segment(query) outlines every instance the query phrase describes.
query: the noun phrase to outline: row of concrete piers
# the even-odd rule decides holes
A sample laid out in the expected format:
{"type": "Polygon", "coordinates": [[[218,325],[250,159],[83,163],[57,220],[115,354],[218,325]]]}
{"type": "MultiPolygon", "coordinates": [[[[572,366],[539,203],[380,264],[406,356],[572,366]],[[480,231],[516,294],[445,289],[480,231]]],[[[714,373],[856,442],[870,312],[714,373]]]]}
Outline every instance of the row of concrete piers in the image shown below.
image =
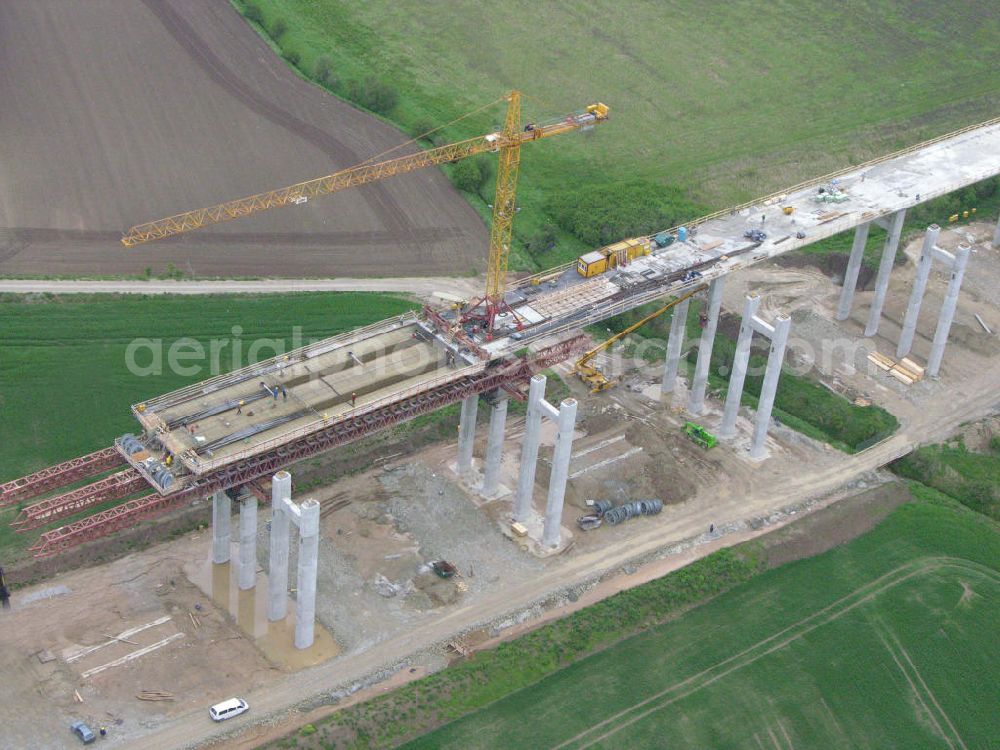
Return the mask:
{"type": "MultiPolygon", "coordinates": [[[[269,543],[269,565],[267,603],[267,617],[270,622],[282,621],[287,617],[290,523],[298,527],[299,537],[294,646],[299,649],[309,648],[314,641],[315,606],[318,563],[320,504],[310,498],[298,505],[291,501],[291,474],[280,470],[272,478],[272,509],[269,543]]],[[[254,495],[247,495],[240,500],[239,518],[238,587],[245,592],[256,587],[258,501],[254,495]]],[[[214,564],[230,563],[232,500],[226,492],[220,491],[213,495],[213,534],[212,559],[214,564]]]]}
{"type": "MultiPolygon", "coordinates": [[[[542,533],[542,546],[549,549],[558,547],[561,540],[561,520],[578,405],[575,399],[564,399],[557,408],[544,398],[547,379],[544,375],[535,375],[530,382],[525,426],[513,517],[516,522],[526,522],[530,517],[543,418],[548,418],[557,425],[557,432],[542,533]]],[[[480,494],[489,499],[496,497],[500,490],[500,473],[507,412],[508,398],[500,389],[489,394],[490,418],[480,494]]],[[[457,473],[465,480],[473,480],[473,451],[479,396],[470,396],[463,400],[459,430],[457,473]]]]}
{"type": "MultiPolygon", "coordinates": [[[[926,230],[913,285],[896,351],[896,357],[900,359],[910,354],[919,314],[931,269],[935,259],[947,267],[951,274],[948,288],[939,315],[926,370],[930,377],[938,377],[971,248],[967,243],[960,243],[954,254],[942,249],[936,245],[941,229],[933,223],[926,230]]],[[[906,211],[902,209],[884,220],[875,220],[888,231],[876,278],[875,292],[864,334],[867,338],[874,336],[878,330],[892,269],[894,265],[906,211]]],[[[870,224],[866,223],[857,226],[836,316],[837,320],[846,320],[850,315],[870,224]]],[[[993,239],[994,246],[1000,246],[1000,221],[993,239]]]]}
{"type": "MultiPolygon", "coordinates": [[[[541,538],[543,550],[559,547],[561,522],[577,409],[575,399],[566,399],[557,407],[544,400],[546,377],[538,375],[531,380],[512,520],[522,523],[530,519],[542,421],[547,417],[558,425],[541,538]]],[[[766,457],[766,439],[790,331],[791,319],[779,313],[771,323],[756,315],[761,299],[754,294],[745,298],[741,325],[718,437],[729,440],[737,435],[736,425],[754,334],[764,335],[771,343],[754,422],[749,454],[756,461],[766,457]]],[[[926,370],[932,378],[938,375],[971,247],[962,243],[953,254],[936,246],[940,228],[933,224],[927,230],[896,356],[901,358],[910,352],[918,316],[932,263],[937,260],[951,270],[951,279],[939,317],[926,370]]],[[[695,366],[688,396],[687,411],[694,416],[704,413],[706,393],[725,280],[725,275],[710,282],[695,366]]],[[[499,391],[488,395],[490,418],[480,493],[486,498],[495,498],[500,490],[500,472],[508,397],[499,391]]],[[[874,297],[865,330],[866,337],[877,333],[905,219],[905,209],[883,218],[874,221],[888,231],[876,278],[874,297]]],[[[664,395],[675,391],[690,299],[686,299],[674,308],[666,351],[661,388],[664,395]]],[[[871,221],[857,226],[835,319],[846,320],[850,314],[870,226],[871,221]]],[[[470,482],[473,478],[473,450],[479,396],[470,396],[462,404],[457,467],[458,474],[470,482]]],[[[1000,222],[994,236],[994,246],[1000,247],[1000,222]]]]}

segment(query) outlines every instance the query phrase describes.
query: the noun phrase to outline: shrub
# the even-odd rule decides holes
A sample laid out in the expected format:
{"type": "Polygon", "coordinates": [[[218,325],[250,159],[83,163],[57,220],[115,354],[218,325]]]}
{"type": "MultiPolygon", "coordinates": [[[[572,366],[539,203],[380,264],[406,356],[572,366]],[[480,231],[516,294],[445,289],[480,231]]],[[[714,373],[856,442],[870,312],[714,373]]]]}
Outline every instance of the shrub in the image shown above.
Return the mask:
{"type": "Polygon", "coordinates": [[[351,81],[347,84],[346,91],[347,98],[374,112],[385,115],[391,112],[398,100],[398,94],[392,87],[373,76],[368,76],[361,81],[355,80],[351,81]]]}
{"type": "Polygon", "coordinates": [[[244,5],[244,14],[247,19],[259,25],[263,25],[263,15],[259,7],[256,3],[247,1],[244,5]]]}
{"type": "Polygon", "coordinates": [[[546,222],[524,242],[530,252],[534,254],[544,252],[553,248],[556,243],[556,225],[550,222],[546,222]]]}
{"type": "Polygon", "coordinates": [[[436,128],[436,125],[426,118],[417,119],[411,126],[409,131],[414,138],[418,138],[423,136],[436,128]]]}
{"type": "Polygon", "coordinates": [[[546,202],[546,209],[560,227],[592,246],[605,245],[627,237],[647,234],[673,226],[699,214],[700,208],[686,198],[680,189],[647,181],[632,181],[606,184],[587,185],[553,192],[546,202]]]}
{"type": "Polygon", "coordinates": [[[483,182],[483,177],[482,173],[473,159],[465,159],[456,164],[451,173],[451,180],[459,190],[463,190],[468,193],[474,193],[478,191],[483,182]]]}
{"type": "Polygon", "coordinates": [[[398,94],[391,86],[373,78],[367,78],[365,84],[365,106],[374,111],[381,114],[387,114],[394,109],[398,101],[398,94]]]}
{"type": "Polygon", "coordinates": [[[321,84],[329,84],[333,78],[333,66],[331,58],[326,55],[320,55],[316,60],[314,64],[314,76],[321,84]]]}
{"type": "Polygon", "coordinates": [[[278,16],[272,23],[269,32],[271,37],[276,41],[280,39],[288,30],[288,25],[284,18],[278,16]]]}
{"type": "Polygon", "coordinates": [[[892,464],[891,469],[900,476],[917,481],[947,495],[978,512],[996,519],[1000,519],[1000,459],[994,454],[973,453],[960,446],[937,445],[922,447],[892,464]]]}
{"type": "Polygon", "coordinates": [[[284,54],[287,61],[293,66],[298,67],[301,61],[301,57],[298,51],[294,50],[287,50],[284,54]]]}

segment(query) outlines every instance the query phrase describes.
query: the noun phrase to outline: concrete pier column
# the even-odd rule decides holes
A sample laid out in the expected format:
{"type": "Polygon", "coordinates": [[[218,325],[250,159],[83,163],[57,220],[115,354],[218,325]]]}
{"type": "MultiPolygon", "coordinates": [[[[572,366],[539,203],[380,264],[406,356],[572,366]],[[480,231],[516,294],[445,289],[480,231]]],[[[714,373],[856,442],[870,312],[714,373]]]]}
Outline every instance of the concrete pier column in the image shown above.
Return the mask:
{"type": "Polygon", "coordinates": [[[864,333],[866,337],[874,336],[877,332],[891,275],[895,260],[902,229],[905,221],[906,209],[901,209],[892,216],[878,270],[875,285],[875,292],[864,333]]]}
{"type": "Polygon", "coordinates": [[[836,318],[838,320],[845,320],[849,317],[869,231],[870,223],[866,222],[858,225],[855,230],[855,234],[851,252],[846,270],[836,318]]]}
{"type": "Polygon", "coordinates": [[[752,321],[760,302],[759,296],[746,296],[741,325],[734,358],[719,436],[723,438],[728,438],[734,436],[736,432],[735,427],[748,365],[753,333],[752,321]]]}
{"type": "Polygon", "coordinates": [[[721,306],[723,286],[725,277],[721,276],[712,281],[709,288],[707,304],[707,321],[701,335],[696,366],[691,389],[688,410],[691,414],[697,415],[703,411],[705,394],[711,361],[711,357],[721,306]]]}
{"type": "Polygon", "coordinates": [[[786,315],[780,315],[775,319],[774,328],[774,333],[771,339],[771,345],[757,410],[750,453],[751,458],[763,458],[765,451],[765,442],[774,400],[784,358],[784,354],[789,334],[791,319],[786,315]]]}
{"type": "Polygon", "coordinates": [[[239,582],[239,590],[251,590],[255,586],[256,570],[257,513],[258,505],[257,497],[249,495],[241,501],[240,513],[239,582]]]}
{"type": "Polygon", "coordinates": [[[472,463],[478,405],[478,395],[472,395],[462,401],[459,434],[457,471],[460,476],[466,477],[472,472],[472,463]]]}
{"type": "Polygon", "coordinates": [[[314,636],[315,606],[318,563],[320,505],[315,499],[306,499],[300,506],[299,528],[300,532],[298,559],[296,622],[294,646],[298,649],[307,649],[313,644],[314,636]]]}
{"type": "Polygon", "coordinates": [[[269,570],[268,577],[268,602],[267,615],[269,621],[278,621],[284,619],[287,613],[287,596],[289,549],[289,520],[285,502],[291,500],[291,477],[288,471],[281,470],[272,477],[272,512],[270,528],[269,570]]]}
{"type": "Polygon", "coordinates": [[[558,429],[554,450],[543,532],[543,547],[557,547],[560,541],[561,534],[560,530],[564,498],[568,476],[577,409],[577,400],[569,398],[562,401],[559,408],[558,429]]]}
{"type": "Polygon", "coordinates": [[[230,558],[231,532],[231,517],[232,513],[231,500],[225,491],[218,491],[213,494],[213,530],[212,559],[214,564],[221,564],[229,562],[230,558]]]}
{"type": "Polygon", "coordinates": [[[1000,248],[1000,219],[998,219],[993,238],[992,243],[993,248],[1000,248]]]}
{"type": "Polygon", "coordinates": [[[489,430],[485,459],[482,495],[488,498],[495,497],[498,492],[506,418],[508,405],[508,397],[497,390],[495,403],[491,407],[489,430]]]}
{"type": "Polygon", "coordinates": [[[945,298],[940,313],[927,366],[927,374],[932,377],[938,376],[941,363],[958,300],[960,290],[971,249],[968,244],[962,243],[956,250],[951,271],[951,276],[945,298]]]}
{"type": "Polygon", "coordinates": [[[514,521],[525,522],[531,508],[534,486],[542,419],[540,403],[544,397],[547,378],[543,375],[537,374],[532,377],[530,382],[524,435],[522,445],[517,491],[514,508],[514,521]]]}
{"type": "Polygon", "coordinates": [[[933,260],[933,249],[940,233],[940,227],[933,223],[926,232],[917,269],[913,287],[905,315],[901,334],[896,353],[897,358],[901,358],[907,355],[911,349],[921,305],[933,260]]]}
{"type": "Polygon", "coordinates": [[[689,298],[677,304],[673,309],[664,369],[661,385],[661,392],[665,394],[672,392],[675,386],[681,352],[686,331],[686,323],[690,300],[689,298]]]}

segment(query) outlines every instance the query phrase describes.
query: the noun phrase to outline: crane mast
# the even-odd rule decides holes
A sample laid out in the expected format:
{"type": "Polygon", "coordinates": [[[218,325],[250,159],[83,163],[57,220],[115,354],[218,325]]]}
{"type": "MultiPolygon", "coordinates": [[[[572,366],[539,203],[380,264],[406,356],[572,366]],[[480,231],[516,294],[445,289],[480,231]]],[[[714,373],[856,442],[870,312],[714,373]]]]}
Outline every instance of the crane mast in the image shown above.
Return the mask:
{"type": "Polygon", "coordinates": [[[520,151],[521,120],[520,93],[512,90],[508,99],[508,107],[502,134],[503,144],[500,148],[491,228],[489,258],[487,270],[486,305],[486,330],[491,332],[495,317],[502,309],[511,244],[513,219],[516,212],[516,188],[519,170],[520,151]]]}

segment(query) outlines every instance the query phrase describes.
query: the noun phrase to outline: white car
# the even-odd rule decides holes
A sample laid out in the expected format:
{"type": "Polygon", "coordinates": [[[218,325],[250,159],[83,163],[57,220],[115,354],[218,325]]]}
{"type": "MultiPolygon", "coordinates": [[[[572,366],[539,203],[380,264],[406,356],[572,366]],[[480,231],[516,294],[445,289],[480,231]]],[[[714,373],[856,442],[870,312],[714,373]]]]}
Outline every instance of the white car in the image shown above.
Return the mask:
{"type": "Polygon", "coordinates": [[[228,719],[244,713],[249,710],[249,706],[247,702],[240,698],[232,698],[210,707],[209,712],[211,718],[215,721],[220,721],[228,719]]]}

